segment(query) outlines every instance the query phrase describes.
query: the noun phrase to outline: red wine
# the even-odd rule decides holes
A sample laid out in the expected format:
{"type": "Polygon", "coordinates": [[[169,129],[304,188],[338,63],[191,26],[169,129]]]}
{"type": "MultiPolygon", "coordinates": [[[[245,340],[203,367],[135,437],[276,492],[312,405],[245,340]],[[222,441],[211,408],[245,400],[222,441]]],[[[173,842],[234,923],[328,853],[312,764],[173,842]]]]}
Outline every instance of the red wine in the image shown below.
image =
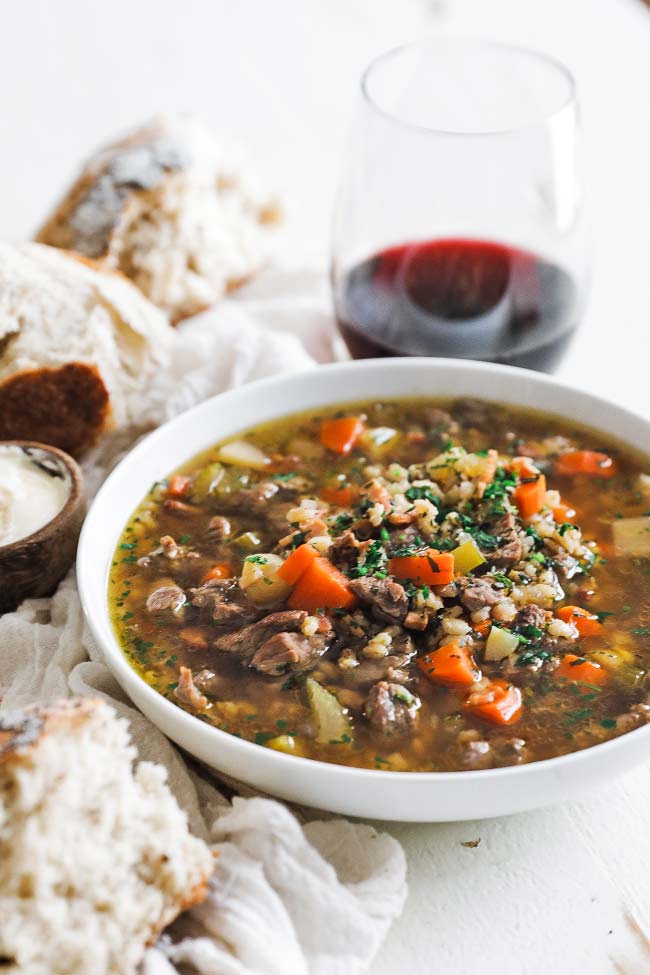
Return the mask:
{"type": "Polygon", "coordinates": [[[568,271],[534,254],[497,243],[469,239],[443,239],[393,246],[358,264],[337,283],[335,299],[339,328],[353,358],[399,355],[431,355],[482,359],[550,371],[565,351],[577,325],[579,289],[568,271]]]}

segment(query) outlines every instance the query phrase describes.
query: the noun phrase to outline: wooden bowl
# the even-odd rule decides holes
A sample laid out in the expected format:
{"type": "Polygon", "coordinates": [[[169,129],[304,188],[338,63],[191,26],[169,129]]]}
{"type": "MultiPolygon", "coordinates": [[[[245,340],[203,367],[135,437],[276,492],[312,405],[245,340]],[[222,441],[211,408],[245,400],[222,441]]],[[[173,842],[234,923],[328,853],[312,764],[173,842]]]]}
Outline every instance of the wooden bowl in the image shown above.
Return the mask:
{"type": "Polygon", "coordinates": [[[15,446],[28,449],[30,454],[41,455],[42,459],[54,464],[65,476],[70,486],[70,493],[64,506],[53,519],[31,535],[6,545],[0,545],[0,613],[11,611],[25,598],[49,595],[69,569],[75,557],[78,538],[87,508],[82,472],[76,462],[68,454],[57,448],[31,441],[13,440],[0,442],[0,447],[15,446]]]}

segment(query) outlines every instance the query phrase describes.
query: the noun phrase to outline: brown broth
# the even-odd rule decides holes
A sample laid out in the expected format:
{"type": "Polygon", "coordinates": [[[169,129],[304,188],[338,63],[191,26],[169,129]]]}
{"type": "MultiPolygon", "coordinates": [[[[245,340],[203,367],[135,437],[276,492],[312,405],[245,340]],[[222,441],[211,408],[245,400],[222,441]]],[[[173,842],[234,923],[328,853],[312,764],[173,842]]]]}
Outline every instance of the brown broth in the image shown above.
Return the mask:
{"type": "MultiPolygon", "coordinates": [[[[577,449],[601,450],[616,458],[619,473],[610,480],[547,475],[548,488],[557,488],[575,509],[584,540],[599,544],[593,567],[566,585],[567,603],[576,603],[589,590],[588,611],[605,615],[600,634],[579,639],[574,653],[588,656],[607,647],[619,653],[621,664],[602,687],[554,679],[552,673],[517,673],[515,681],[522,691],[524,708],[520,721],[506,727],[491,726],[463,712],[458,691],[432,684],[414,664],[409,688],[422,700],[412,733],[390,738],[373,729],[363,714],[365,694],[328,652],[309,674],[337,696],[351,718],[352,740],[319,745],[314,739],[314,722],[304,689],[304,675],[269,676],[243,666],[240,660],[210,648],[215,628],[188,603],[182,621],[146,612],[144,605],[151,590],[165,582],[175,582],[185,591],[198,586],[205,572],[226,556],[237,575],[248,552],[233,540],[215,545],[206,535],[208,520],[224,510],[217,496],[189,503],[191,511],[164,508],[166,482],[155,485],[124,528],[110,572],[109,599],[115,632],[129,662],[147,683],[173,702],[181,665],[196,673],[207,668],[215,673],[219,692],[196,714],[202,721],[263,746],[279,737],[293,739],[293,754],[340,764],[401,771],[451,771],[470,767],[463,756],[472,735],[490,744],[493,765],[512,764],[513,740],[525,742],[525,762],[544,759],[582,749],[628,730],[621,716],[648,699],[650,659],[650,559],[615,554],[611,541],[611,525],[620,518],[650,516],[650,498],[639,490],[637,477],[649,469],[646,459],[604,435],[547,414],[482,403],[488,421],[477,426],[471,416],[463,422],[464,401],[412,400],[353,403],[275,420],[241,434],[268,454],[300,456],[294,469],[309,485],[296,498],[318,496],[318,489],[344,474],[346,483],[360,487],[366,480],[366,464],[396,462],[406,467],[436,455],[445,445],[446,434],[433,432],[425,411],[436,406],[460,418],[461,430],[451,439],[469,452],[496,448],[500,453],[518,455],[551,437],[564,437],[577,449]],[[317,434],[322,418],[340,414],[365,414],[367,425],[426,431],[425,442],[409,441],[403,435],[376,460],[356,447],[347,458],[321,448],[317,434]],[[169,535],[198,556],[141,567],[137,560],[158,547],[160,537],[169,535]],[[191,649],[179,634],[190,625],[206,637],[207,649],[191,649]]],[[[228,512],[234,540],[249,530],[259,536],[258,552],[273,552],[282,533],[252,511],[228,512]]],[[[184,464],[177,473],[190,476],[216,461],[219,444],[184,464]]],[[[263,474],[229,467],[226,473],[232,490],[261,481],[263,474]]],[[[474,654],[486,677],[500,677],[502,664],[483,661],[480,643],[474,654]]],[[[281,485],[290,472],[276,472],[276,482],[281,485]]],[[[414,634],[420,655],[426,649],[414,634]]]]}

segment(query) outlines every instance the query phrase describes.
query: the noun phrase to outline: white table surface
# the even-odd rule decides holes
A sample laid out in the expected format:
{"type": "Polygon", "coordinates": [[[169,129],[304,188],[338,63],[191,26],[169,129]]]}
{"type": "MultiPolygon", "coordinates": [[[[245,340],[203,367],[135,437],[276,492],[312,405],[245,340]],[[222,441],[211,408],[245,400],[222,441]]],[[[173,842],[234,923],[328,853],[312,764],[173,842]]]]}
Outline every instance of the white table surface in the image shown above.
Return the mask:
{"type": "MultiPolygon", "coordinates": [[[[638,0],[243,0],[116,0],[106,4],[84,0],[26,0],[2,5],[0,71],[0,219],[4,239],[27,237],[87,150],[117,131],[160,110],[193,109],[248,141],[274,184],[290,199],[291,245],[297,261],[326,261],[330,209],[351,102],[362,66],[382,49],[427,32],[447,31],[486,35],[542,48],[566,61],[576,74],[581,91],[589,165],[595,282],[582,330],[559,375],[648,413],[648,365],[650,309],[650,11],[638,0]]],[[[387,827],[404,843],[409,862],[410,895],[405,912],[391,932],[371,974],[520,975],[605,975],[650,973],[650,763],[586,800],[507,819],[452,825],[387,827]],[[480,837],[475,850],[460,844],[480,837]]]]}

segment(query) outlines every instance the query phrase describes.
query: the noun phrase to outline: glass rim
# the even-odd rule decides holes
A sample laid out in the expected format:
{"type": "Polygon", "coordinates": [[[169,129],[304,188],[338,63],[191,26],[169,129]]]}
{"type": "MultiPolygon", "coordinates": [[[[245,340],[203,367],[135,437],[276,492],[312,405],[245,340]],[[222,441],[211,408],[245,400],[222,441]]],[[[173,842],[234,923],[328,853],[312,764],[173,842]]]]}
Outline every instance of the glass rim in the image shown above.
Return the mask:
{"type": "Polygon", "coordinates": [[[563,62],[551,55],[533,48],[470,35],[443,35],[423,40],[409,41],[383,51],[372,59],[363,70],[360,80],[361,94],[366,104],[374,111],[388,121],[410,131],[433,135],[471,138],[510,135],[551,122],[577,101],[577,85],[573,73],[563,62]],[[479,129],[452,129],[410,121],[382,106],[369,90],[369,83],[375,70],[390,60],[409,51],[422,50],[435,45],[459,43],[467,46],[471,45],[512,54],[523,55],[531,61],[543,63],[562,75],[567,86],[567,96],[557,107],[535,118],[518,125],[479,129]]]}

